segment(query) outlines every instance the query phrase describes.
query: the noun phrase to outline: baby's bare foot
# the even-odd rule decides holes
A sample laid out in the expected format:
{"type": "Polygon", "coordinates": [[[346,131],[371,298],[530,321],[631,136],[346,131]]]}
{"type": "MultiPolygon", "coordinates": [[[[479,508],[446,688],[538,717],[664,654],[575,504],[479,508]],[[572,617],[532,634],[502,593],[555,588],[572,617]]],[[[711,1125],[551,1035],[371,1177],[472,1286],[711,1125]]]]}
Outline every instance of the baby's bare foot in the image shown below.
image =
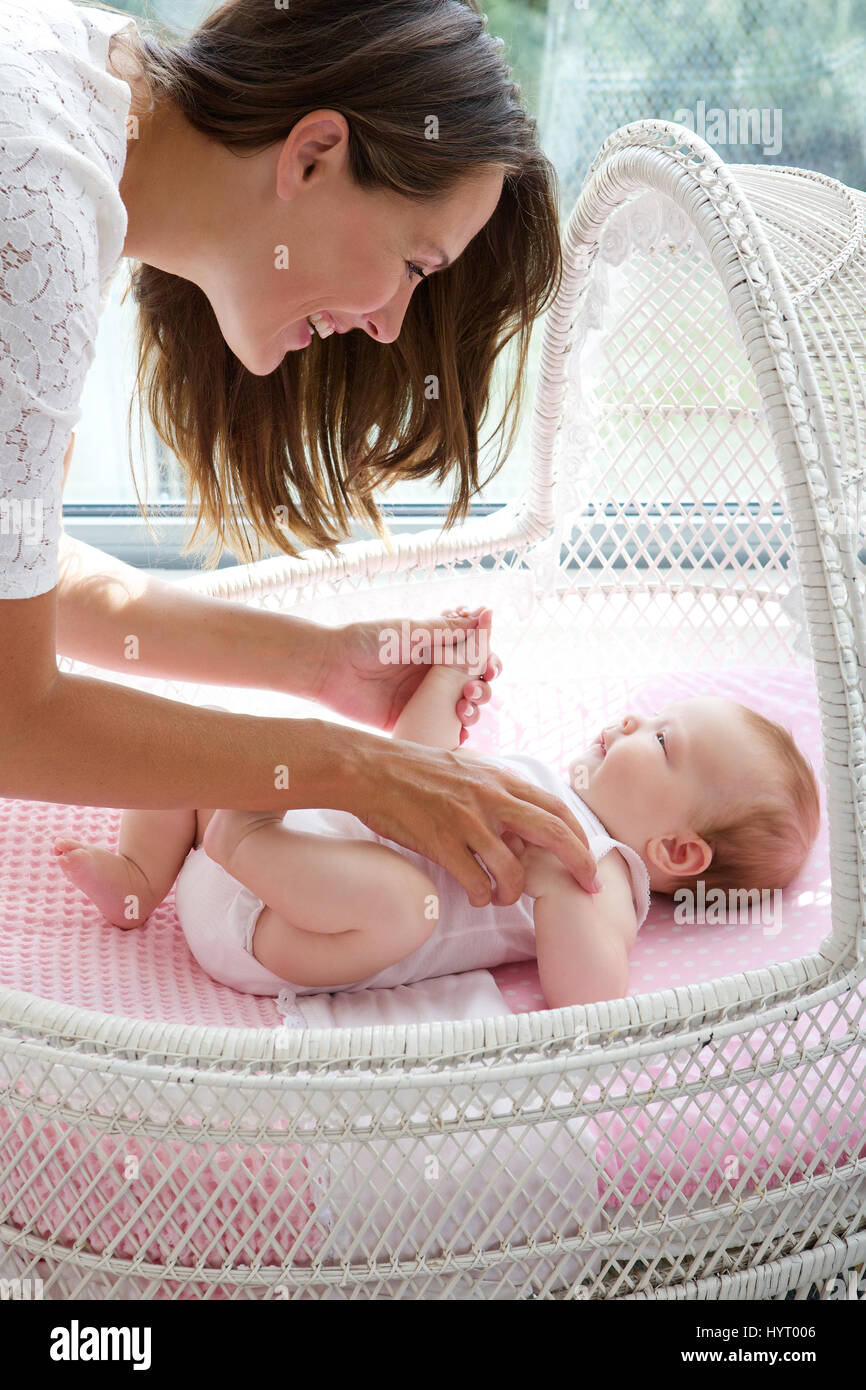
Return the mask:
{"type": "Polygon", "coordinates": [[[216,810],[205,828],[202,844],[206,854],[230,873],[233,857],[240,843],[253,831],[266,824],[282,822],[282,813],[269,810],[262,811],[216,810]]]}
{"type": "MultiPolygon", "coordinates": [[[[431,665],[426,679],[433,678],[436,683],[455,682],[459,686],[466,681],[466,677],[483,676],[490,660],[490,633],[492,621],[492,610],[484,610],[476,628],[458,634],[454,646],[443,652],[444,660],[431,665]]],[[[479,696],[482,689],[479,684],[479,696]]]]}
{"type": "Polygon", "coordinates": [[[60,837],[55,839],[53,847],[59,865],[67,878],[94,902],[109,922],[122,928],[133,928],[142,924],[158,904],[143,871],[129,858],[98,847],[86,845],[71,839],[60,837]]]}
{"type": "Polygon", "coordinates": [[[488,665],[490,656],[490,642],[492,622],[492,611],[486,608],[480,616],[476,627],[465,632],[463,641],[454,653],[462,659],[449,664],[452,669],[460,670],[465,676],[482,676],[488,665]]]}

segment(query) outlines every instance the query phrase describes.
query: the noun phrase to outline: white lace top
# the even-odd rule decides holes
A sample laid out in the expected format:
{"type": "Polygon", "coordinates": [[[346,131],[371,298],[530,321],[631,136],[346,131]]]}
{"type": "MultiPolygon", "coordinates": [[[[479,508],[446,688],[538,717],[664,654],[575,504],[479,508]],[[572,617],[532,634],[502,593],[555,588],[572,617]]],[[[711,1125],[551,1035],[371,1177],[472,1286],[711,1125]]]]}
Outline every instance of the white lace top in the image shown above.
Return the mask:
{"type": "Polygon", "coordinates": [[[106,71],[110,35],[134,23],[129,17],[79,7],[68,0],[0,0],[0,441],[0,598],[30,598],[49,591],[57,585],[63,463],[70,437],[81,416],[79,401],[93,355],[99,316],[126,237],[127,214],[118,192],[126,157],[127,125],[131,96],[129,86],[106,71]]]}

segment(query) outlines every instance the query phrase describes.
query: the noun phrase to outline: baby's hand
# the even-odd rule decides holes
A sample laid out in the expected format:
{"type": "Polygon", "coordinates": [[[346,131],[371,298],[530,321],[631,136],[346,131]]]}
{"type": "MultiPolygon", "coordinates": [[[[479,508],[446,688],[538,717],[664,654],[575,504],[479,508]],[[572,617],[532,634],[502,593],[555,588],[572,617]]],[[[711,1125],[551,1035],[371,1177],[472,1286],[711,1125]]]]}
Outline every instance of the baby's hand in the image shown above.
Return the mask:
{"type": "Polygon", "coordinates": [[[526,874],[524,892],[535,899],[555,890],[564,888],[579,889],[579,884],[551,851],[528,843],[512,831],[504,831],[501,838],[523,865],[526,874]]]}

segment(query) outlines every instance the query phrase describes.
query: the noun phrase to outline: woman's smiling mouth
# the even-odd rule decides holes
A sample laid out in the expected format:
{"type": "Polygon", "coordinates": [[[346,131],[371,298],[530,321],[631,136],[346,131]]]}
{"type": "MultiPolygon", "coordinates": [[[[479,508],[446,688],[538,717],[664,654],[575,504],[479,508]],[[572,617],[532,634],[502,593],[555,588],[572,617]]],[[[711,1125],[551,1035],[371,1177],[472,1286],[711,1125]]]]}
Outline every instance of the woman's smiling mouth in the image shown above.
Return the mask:
{"type": "Polygon", "coordinates": [[[329,314],[325,311],[318,311],[307,316],[307,321],[320,337],[325,338],[329,336],[336,331],[336,327],[335,322],[329,314]]]}

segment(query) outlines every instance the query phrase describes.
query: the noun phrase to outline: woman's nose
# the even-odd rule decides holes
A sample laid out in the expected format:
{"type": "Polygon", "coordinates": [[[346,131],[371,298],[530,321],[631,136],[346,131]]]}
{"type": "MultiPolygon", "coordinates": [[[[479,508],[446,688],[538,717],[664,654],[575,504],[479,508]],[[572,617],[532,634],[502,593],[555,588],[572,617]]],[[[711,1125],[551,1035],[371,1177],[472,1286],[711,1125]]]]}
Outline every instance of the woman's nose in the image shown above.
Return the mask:
{"type": "Polygon", "coordinates": [[[390,343],[398,338],[410,303],[414,286],[406,286],[386,305],[372,314],[366,316],[363,326],[368,335],[380,343],[390,343]]]}

